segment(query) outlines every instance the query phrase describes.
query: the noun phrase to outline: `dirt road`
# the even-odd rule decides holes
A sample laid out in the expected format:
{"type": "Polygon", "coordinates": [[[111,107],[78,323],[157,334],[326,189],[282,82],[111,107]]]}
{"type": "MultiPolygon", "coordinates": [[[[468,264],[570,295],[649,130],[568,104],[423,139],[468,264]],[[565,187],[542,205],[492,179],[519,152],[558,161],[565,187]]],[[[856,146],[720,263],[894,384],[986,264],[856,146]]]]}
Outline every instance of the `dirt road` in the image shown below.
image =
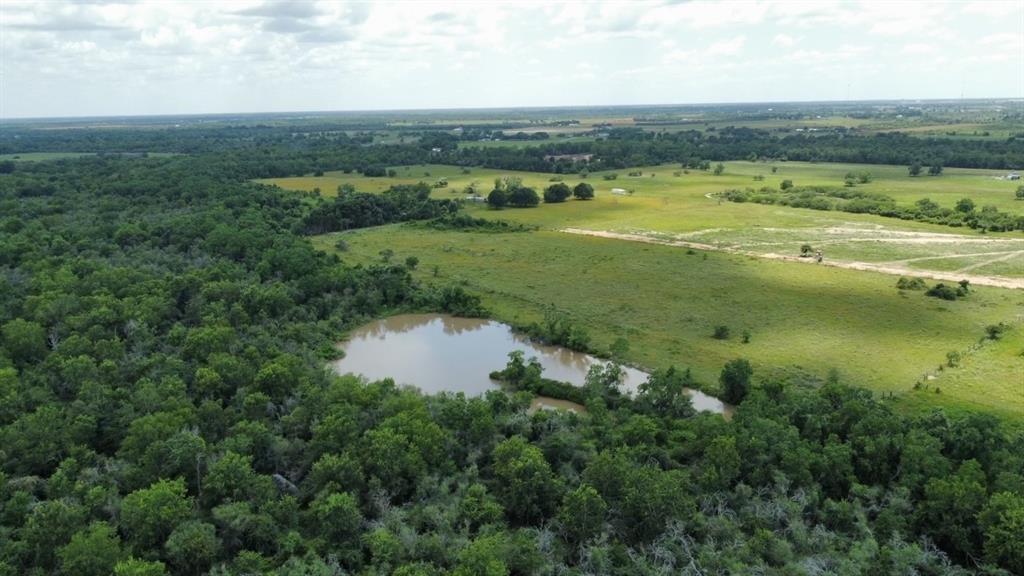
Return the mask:
{"type": "Polygon", "coordinates": [[[682,240],[670,240],[651,237],[646,235],[574,228],[563,228],[560,232],[605,238],[711,251],[718,251],[773,260],[779,260],[890,274],[895,275],[920,277],[943,281],[956,282],[967,279],[971,284],[1016,289],[1024,289],[1024,278],[1013,278],[997,276],[989,276],[951,272],[922,270],[890,263],[878,263],[847,261],[836,261],[826,260],[819,264],[812,258],[802,258],[797,256],[772,253],[763,253],[731,248],[725,248],[709,244],[682,240]]]}

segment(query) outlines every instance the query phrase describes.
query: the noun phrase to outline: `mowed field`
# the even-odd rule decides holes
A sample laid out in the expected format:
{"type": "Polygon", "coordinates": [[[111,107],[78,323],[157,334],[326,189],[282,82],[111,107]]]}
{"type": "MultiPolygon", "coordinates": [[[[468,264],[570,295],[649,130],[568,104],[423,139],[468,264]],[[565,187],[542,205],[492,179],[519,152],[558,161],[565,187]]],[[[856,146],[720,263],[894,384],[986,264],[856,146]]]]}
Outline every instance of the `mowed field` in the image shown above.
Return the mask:
{"type": "MultiPolygon", "coordinates": [[[[776,185],[784,178],[800,184],[841,185],[846,172],[870,171],[874,180],[862,188],[887,194],[908,205],[925,196],[949,207],[963,196],[1010,211],[1024,211],[1024,204],[1012,199],[1017,183],[998,179],[999,172],[948,169],[943,176],[909,178],[904,167],[779,163],[773,175],[769,164],[730,161],[721,176],[665,166],[641,168],[642,176],[630,178],[623,169],[613,181],[594,173],[586,179],[598,190],[596,200],[496,211],[469,204],[470,214],[539,225],[538,232],[497,234],[432,231],[413,225],[398,225],[315,237],[316,246],[330,252],[343,237],[349,249],[339,255],[350,263],[379,261],[382,249],[394,250],[396,262],[413,255],[421,259],[417,274],[427,282],[458,283],[481,295],[497,319],[522,323],[540,318],[546,306],[553,305],[587,328],[602,348],[621,336],[630,341],[629,361],[645,368],[690,366],[703,386],[714,393],[721,365],[738,356],[750,358],[760,376],[790,373],[824,379],[833,367],[844,381],[895,395],[895,403],[910,408],[938,406],[984,410],[1024,419],[1024,291],[978,286],[967,299],[949,302],[895,289],[895,275],[773,260],[718,250],[794,254],[805,240],[822,248],[829,260],[876,263],[902,262],[909,270],[984,273],[1006,278],[1024,278],[1020,249],[1024,251],[1024,234],[995,234],[861,215],[717,201],[712,194],[733,187],[776,185]],[[701,250],[564,233],[565,229],[645,234],[655,238],[688,238],[715,248],[701,250]],[[1002,322],[1011,327],[1001,341],[982,341],[986,325],[1002,322]],[[959,367],[939,369],[950,350],[964,356],[959,367]],[[728,326],[733,336],[724,342],[710,337],[716,325],[728,326]],[[631,195],[611,194],[612,187],[633,191],[631,195]],[[750,343],[741,342],[742,332],[750,331],[750,343]]],[[[396,179],[329,173],[319,178],[292,178],[270,181],[286,188],[331,194],[345,182],[362,191],[381,191],[393,184],[448,179],[448,187],[433,190],[434,197],[457,198],[470,183],[487,193],[496,177],[514,175],[540,191],[553,175],[477,169],[431,166],[398,167],[396,179]]],[[[575,186],[578,175],[563,180],[575,186]]]]}

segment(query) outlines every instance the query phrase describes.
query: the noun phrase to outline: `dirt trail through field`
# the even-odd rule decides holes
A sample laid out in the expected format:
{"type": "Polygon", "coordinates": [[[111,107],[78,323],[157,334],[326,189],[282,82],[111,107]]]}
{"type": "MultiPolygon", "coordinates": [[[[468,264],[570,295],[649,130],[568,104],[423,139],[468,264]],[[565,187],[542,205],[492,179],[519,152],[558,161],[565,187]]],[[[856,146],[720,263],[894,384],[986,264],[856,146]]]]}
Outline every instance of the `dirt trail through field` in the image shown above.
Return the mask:
{"type": "MultiPolygon", "coordinates": [[[[890,263],[875,263],[851,261],[837,261],[825,260],[819,265],[897,275],[921,277],[945,281],[957,282],[961,280],[967,280],[972,284],[1024,290],[1024,278],[963,274],[956,271],[950,272],[916,269],[890,263]]],[[[662,245],[711,251],[718,251],[766,259],[815,264],[814,259],[782,254],[754,252],[735,248],[726,248],[709,244],[682,240],[663,239],[640,234],[615,232],[574,228],[564,228],[559,231],[566,233],[662,245]]]]}

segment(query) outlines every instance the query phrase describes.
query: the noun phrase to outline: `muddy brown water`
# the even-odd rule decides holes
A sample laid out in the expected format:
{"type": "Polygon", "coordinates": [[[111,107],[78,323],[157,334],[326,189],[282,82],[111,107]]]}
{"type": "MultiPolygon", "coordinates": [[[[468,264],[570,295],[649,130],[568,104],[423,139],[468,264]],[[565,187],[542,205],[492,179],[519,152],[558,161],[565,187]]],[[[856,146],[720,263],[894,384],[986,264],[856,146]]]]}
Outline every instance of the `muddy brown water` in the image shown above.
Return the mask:
{"type": "MultiPolygon", "coordinates": [[[[555,346],[538,345],[512,330],[508,325],[490,320],[463,318],[434,314],[410,314],[395,316],[373,322],[355,330],[340,346],[345,356],[331,365],[338,374],[352,373],[362,375],[372,380],[392,377],[397,383],[415,386],[426,393],[447,392],[462,392],[469,396],[479,395],[489,390],[500,389],[501,385],[489,378],[489,373],[504,368],[512,351],[521,349],[527,358],[536,357],[542,365],[544,377],[582,386],[590,366],[604,362],[592,356],[555,346]]],[[[701,410],[730,415],[732,407],[711,396],[691,389],[690,394],[694,407],[701,410]]],[[[632,393],[648,378],[646,373],[634,368],[624,367],[623,390],[632,393]]],[[[583,407],[569,402],[539,397],[534,403],[534,408],[558,408],[582,411],[583,407]]]]}

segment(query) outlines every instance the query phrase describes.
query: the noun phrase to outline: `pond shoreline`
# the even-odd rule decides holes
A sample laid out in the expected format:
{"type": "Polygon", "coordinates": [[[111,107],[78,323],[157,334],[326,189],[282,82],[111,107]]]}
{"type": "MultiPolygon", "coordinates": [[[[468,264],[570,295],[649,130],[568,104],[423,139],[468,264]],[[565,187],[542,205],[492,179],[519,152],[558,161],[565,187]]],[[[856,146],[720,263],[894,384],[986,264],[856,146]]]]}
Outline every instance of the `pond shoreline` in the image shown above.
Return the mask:
{"type": "MultiPolygon", "coordinates": [[[[573,351],[563,347],[538,344],[512,326],[493,319],[457,317],[445,314],[422,314],[398,314],[372,321],[351,331],[337,346],[344,356],[330,362],[331,369],[340,374],[351,373],[360,374],[370,379],[393,378],[397,383],[414,386],[427,394],[441,392],[460,392],[473,396],[506,387],[489,376],[505,366],[510,352],[521,349],[527,357],[537,357],[544,370],[543,378],[582,387],[589,368],[596,364],[604,364],[611,361],[594,355],[573,351]]],[[[734,408],[716,398],[700,391],[687,389],[695,408],[700,411],[709,411],[729,416],[734,408]]],[[[649,374],[635,367],[621,364],[624,373],[622,388],[625,394],[633,396],[649,374]]]]}

